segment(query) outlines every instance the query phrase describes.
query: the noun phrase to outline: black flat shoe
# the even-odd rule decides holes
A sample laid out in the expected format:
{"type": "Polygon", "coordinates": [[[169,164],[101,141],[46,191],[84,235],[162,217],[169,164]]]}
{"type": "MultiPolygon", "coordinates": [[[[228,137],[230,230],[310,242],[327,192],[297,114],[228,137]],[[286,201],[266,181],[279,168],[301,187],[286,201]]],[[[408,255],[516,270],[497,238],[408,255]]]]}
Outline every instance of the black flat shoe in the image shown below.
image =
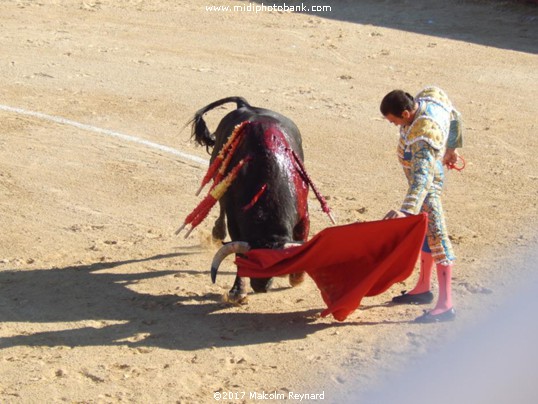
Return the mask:
{"type": "Polygon", "coordinates": [[[455,320],[456,314],[454,308],[450,309],[437,315],[433,315],[425,311],[423,315],[419,317],[414,320],[415,323],[433,323],[451,321],[455,320]]]}
{"type": "Polygon", "coordinates": [[[434,297],[432,292],[430,291],[417,294],[408,294],[403,291],[401,296],[397,296],[392,299],[392,302],[396,304],[428,304],[432,302],[434,297]]]}

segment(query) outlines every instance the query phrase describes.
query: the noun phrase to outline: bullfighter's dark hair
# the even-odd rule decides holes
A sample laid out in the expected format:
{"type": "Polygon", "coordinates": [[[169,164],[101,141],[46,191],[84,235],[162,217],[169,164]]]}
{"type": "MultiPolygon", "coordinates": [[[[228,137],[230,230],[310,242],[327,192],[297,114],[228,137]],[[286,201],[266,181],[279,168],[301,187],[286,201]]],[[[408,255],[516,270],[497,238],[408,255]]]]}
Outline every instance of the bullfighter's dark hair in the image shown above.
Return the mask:
{"type": "Polygon", "coordinates": [[[411,111],[413,110],[415,105],[415,101],[413,97],[408,93],[401,90],[393,90],[384,97],[381,103],[380,108],[381,113],[385,116],[390,114],[396,117],[402,117],[402,113],[406,110],[411,111]]]}

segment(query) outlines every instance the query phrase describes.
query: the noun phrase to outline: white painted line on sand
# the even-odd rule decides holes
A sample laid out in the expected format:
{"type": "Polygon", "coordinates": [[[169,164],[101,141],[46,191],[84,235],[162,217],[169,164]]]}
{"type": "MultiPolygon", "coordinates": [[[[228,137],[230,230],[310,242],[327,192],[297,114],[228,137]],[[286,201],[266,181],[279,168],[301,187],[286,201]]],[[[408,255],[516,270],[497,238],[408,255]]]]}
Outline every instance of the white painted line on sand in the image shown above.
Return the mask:
{"type": "Polygon", "coordinates": [[[204,166],[208,164],[208,160],[186,153],[168,146],[163,145],[130,135],[81,123],[75,121],[60,117],[14,107],[3,105],[0,104],[0,110],[11,112],[34,117],[45,120],[57,123],[72,126],[87,131],[98,133],[117,138],[130,142],[136,143],[180,157],[180,158],[194,162],[204,166]]]}

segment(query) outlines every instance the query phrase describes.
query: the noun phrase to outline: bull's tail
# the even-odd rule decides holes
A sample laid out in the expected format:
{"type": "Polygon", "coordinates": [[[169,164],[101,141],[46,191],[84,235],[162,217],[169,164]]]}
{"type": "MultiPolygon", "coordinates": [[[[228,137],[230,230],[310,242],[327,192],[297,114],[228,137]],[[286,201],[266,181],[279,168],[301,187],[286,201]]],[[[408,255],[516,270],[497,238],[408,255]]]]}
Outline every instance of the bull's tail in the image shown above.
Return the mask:
{"type": "Polygon", "coordinates": [[[227,103],[236,102],[237,108],[246,107],[250,107],[249,103],[244,98],[236,96],[221,99],[210,104],[198,110],[190,122],[192,125],[191,136],[200,146],[205,146],[209,154],[209,148],[215,146],[215,140],[209,131],[203,117],[204,114],[217,107],[227,103]]]}

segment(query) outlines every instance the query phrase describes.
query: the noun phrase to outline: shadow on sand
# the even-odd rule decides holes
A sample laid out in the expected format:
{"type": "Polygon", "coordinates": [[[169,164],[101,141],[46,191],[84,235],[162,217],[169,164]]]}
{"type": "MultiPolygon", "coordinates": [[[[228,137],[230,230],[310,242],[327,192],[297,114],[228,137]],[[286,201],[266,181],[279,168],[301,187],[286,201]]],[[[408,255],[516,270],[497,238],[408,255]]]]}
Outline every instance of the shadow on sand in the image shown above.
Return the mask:
{"type": "Polygon", "coordinates": [[[0,339],[0,349],[15,346],[104,346],[156,347],[189,351],[211,347],[246,345],[300,339],[323,328],[339,326],[352,326],[353,322],[339,323],[316,323],[317,310],[271,313],[230,312],[227,305],[220,303],[221,295],[188,293],[157,295],[138,293],[128,286],[143,280],[173,275],[198,275],[203,271],[183,270],[173,270],[130,273],[111,273],[107,270],[131,263],[164,259],[182,255],[186,253],[172,253],[140,259],[55,268],[0,271],[0,323],[14,322],[21,323],[66,323],[91,322],[91,326],[67,325],[66,329],[11,336],[0,339]]]}
{"type": "MultiPolygon", "coordinates": [[[[367,25],[376,26],[462,41],[483,45],[531,53],[538,53],[538,1],[515,0],[511,1],[491,0],[457,1],[431,0],[301,0],[273,1],[257,0],[253,2],[259,7],[276,5],[284,8],[284,4],[295,7],[297,11],[317,17],[367,25]]],[[[250,3],[245,3],[245,8],[250,3]]]]}

